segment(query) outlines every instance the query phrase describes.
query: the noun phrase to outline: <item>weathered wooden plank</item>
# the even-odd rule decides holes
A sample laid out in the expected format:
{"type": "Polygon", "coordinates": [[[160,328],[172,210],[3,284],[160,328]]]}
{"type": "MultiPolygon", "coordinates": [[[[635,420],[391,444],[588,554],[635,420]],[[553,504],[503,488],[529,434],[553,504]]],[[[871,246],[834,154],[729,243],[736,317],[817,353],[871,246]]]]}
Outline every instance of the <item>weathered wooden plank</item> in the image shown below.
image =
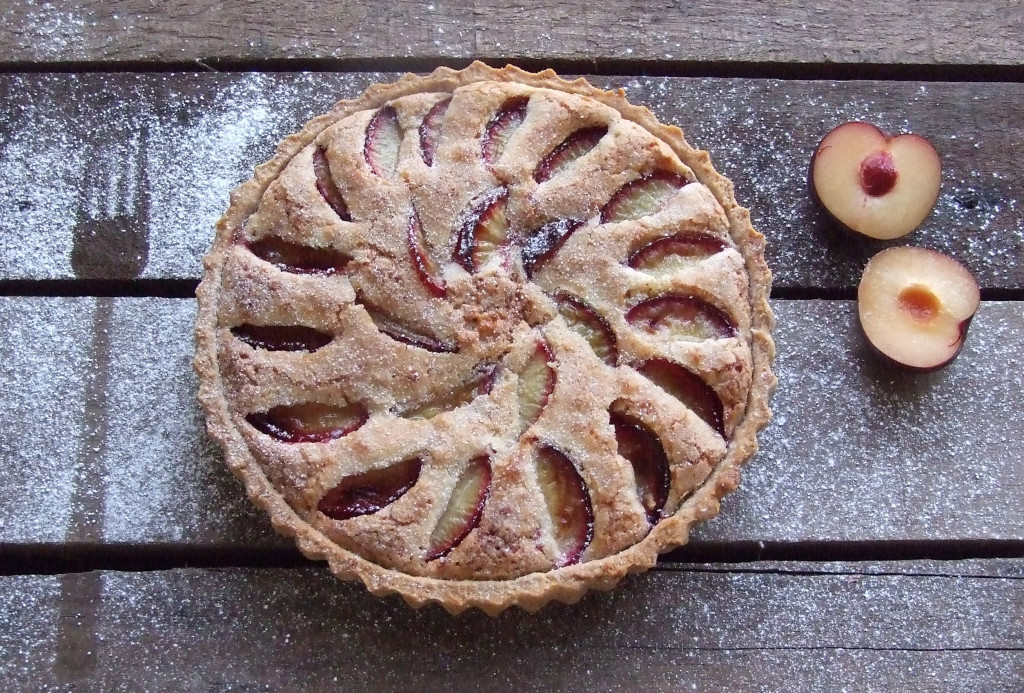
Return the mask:
{"type": "MultiPolygon", "coordinates": [[[[353,96],[369,84],[395,76],[378,74],[58,74],[0,75],[0,95],[7,107],[0,116],[0,172],[6,184],[0,198],[0,280],[116,277],[199,278],[201,256],[211,241],[213,223],[226,207],[228,190],[251,175],[252,167],[269,157],[275,142],[341,97],[353,96]]],[[[882,245],[856,242],[832,231],[807,194],[806,173],[810,156],[820,138],[834,125],[850,119],[868,119],[894,131],[916,131],[929,137],[940,151],[945,169],[943,190],[935,211],[922,228],[902,241],[935,248],[963,260],[986,289],[1024,288],[1024,165],[1017,153],[1024,138],[1024,85],[983,83],[825,82],[719,79],[598,77],[599,85],[625,87],[633,100],[648,106],[664,121],[681,124],[694,144],[711,150],[716,165],[736,183],[738,199],[751,208],[755,225],[768,236],[768,258],[778,288],[854,288],[864,263],[882,245]]]]}
{"type": "MultiPolygon", "coordinates": [[[[1024,302],[986,303],[975,318],[963,353],[950,367],[932,375],[912,376],[883,367],[868,351],[859,332],[852,301],[776,301],[779,389],[773,401],[775,419],[761,436],[762,450],[747,468],[741,489],[725,499],[722,516],[695,531],[694,543],[1024,540],[1024,472],[1015,442],[1024,439],[1024,348],[1018,336],[1024,331],[1024,302]]],[[[2,395],[8,423],[0,429],[0,544],[26,547],[65,542],[219,548],[283,546],[226,472],[203,431],[190,364],[195,307],[191,300],[146,298],[120,299],[10,297],[0,300],[0,322],[11,327],[0,333],[0,375],[8,386],[2,395]],[[109,332],[97,339],[96,326],[109,332]]]]}
{"type": "Polygon", "coordinates": [[[286,690],[470,690],[681,690],[718,690],[1017,691],[1024,676],[1024,564],[1017,560],[1017,578],[962,577],[952,562],[948,574],[919,575],[914,563],[886,563],[884,576],[854,570],[830,575],[813,572],[817,565],[779,567],[761,563],[744,573],[716,570],[657,571],[631,579],[611,594],[591,594],[575,606],[551,605],[535,616],[512,609],[494,620],[474,611],[454,619],[435,607],[414,612],[396,599],[380,600],[351,583],[338,583],[321,570],[181,570],[141,573],[112,572],[0,578],[0,674],[15,690],[67,686],[79,690],[286,690]]]}
{"type": "Polygon", "coordinates": [[[979,3],[967,0],[902,2],[875,0],[842,7],[823,0],[766,4],[745,0],[726,0],[679,3],[624,0],[601,4],[540,2],[511,5],[494,0],[477,0],[470,5],[445,0],[426,4],[407,1],[328,4],[297,0],[278,3],[272,12],[239,0],[215,3],[76,0],[70,3],[13,3],[5,10],[0,35],[0,61],[189,61],[199,59],[247,60],[331,58],[365,60],[399,58],[434,60],[455,58],[680,61],[945,65],[1017,65],[1023,58],[1019,38],[1024,32],[1024,14],[1013,0],[979,3]]]}

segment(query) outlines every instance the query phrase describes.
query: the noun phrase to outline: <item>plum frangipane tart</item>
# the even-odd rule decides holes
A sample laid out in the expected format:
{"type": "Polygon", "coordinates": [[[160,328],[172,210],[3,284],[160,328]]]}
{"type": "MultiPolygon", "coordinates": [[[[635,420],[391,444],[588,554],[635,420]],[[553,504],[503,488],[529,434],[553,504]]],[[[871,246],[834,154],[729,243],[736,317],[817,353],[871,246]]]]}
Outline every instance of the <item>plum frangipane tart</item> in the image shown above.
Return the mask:
{"type": "Polygon", "coordinates": [[[763,240],[703,152],[689,148],[678,129],[659,124],[648,111],[581,81],[475,64],[462,72],[446,69],[371,88],[283,140],[275,157],[233,193],[200,284],[196,366],[209,429],[254,500],[309,557],[326,559],[338,577],[359,578],[376,594],[400,593],[413,606],[436,601],[452,612],[475,606],[493,614],[513,604],[532,610],[552,599],[573,602],[589,588],[609,588],[625,574],[653,566],[658,553],[686,542],[691,523],[715,515],[719,498],[737,484],[739,466],[756,451],[755,433],[767,422],[773,352],[763,240]]]}

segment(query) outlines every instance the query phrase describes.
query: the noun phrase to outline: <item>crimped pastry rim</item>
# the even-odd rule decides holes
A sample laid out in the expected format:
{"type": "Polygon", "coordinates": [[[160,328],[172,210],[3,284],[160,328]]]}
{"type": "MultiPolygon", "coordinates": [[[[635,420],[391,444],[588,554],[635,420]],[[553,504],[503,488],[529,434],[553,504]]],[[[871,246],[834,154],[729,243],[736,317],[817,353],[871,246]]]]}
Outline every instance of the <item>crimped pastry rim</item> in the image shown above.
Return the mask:
{"type": "Polygon", "coordinates": [[[771,371],[775,348],[770,333],[775,321],[768,303],[772,275],[764,259],[764,237],[751,226],[749,212],[736,202],[732,183],[713,168],[708,153],[691,147],[678,127],[661,124],[648,109],[627,103],[623,90],[603,91],[581,78],[569,82],[550,70],[532,74],[511,65],[498,69],[476,62],[461,71],[443,67],[426,76],[407,74],[390,84],[374,84],[355,99],[339,101],[330,111],[309,121],[300,131],[285,137],[272,159],[256,168],[253,178],[231,191],[229,210],[217,221],[215,242],[203,261],[205,274],[196,291],[198,306],[194,367],[199,379],[199,400],[205,412],[208,432],[222,447],[228,467],[243,482],[250,500],[267,512],[276,531],[295,540],[302,553],[310,559],[327,561],[333,573],[341,579],[360,579],[374,595],[400,594],[413,608],[436,602],[452,614],[476,607],[493,616],[513,605],[533,612],[552,600],[574,604],[590,589],[609,590],[628,573],[645,571],[654,565],[659,554],[686,543],[692,524],[716,516],[720,498],[737,487],[741,467],[757,450],[756,434],[770,419],[768,400],[778,381],[771,371]],[[726,455],[672,516],[661,521],[639,542],[618,553],[600,559],[507,580],[449,580],[414,576],[380,566],[340,547],[301,519],[269,482],[238,430],[231,424],[217,360],[217,326],[222,264],[235,230],[255,210],[264,191],[297,153],[330,125],[355,112],[379,107],[389,101],[412,93],[450,91],[467,84],[484,81],[510,82],[582,95],[614,108],[626,119],[636,123],[667,144],[711,192],[725,210],[732,236],[743,256],[748,279],[751,328],[752,379],[744,417],[734,432],[726,455]]]}

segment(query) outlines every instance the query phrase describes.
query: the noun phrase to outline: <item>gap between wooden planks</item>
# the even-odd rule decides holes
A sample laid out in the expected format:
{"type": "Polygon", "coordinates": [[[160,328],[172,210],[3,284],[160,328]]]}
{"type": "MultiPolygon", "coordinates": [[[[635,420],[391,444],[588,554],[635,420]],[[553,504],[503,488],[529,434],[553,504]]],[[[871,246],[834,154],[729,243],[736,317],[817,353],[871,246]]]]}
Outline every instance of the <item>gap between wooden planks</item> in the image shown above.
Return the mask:
{"type": "MultiPolygon", "coordinates": [[[[0,115],[0,173],[6,184],[0,200],[0,293],[75,293],[75,286],[31,283],[40,280],[110,280],[110,266],[135,253],[148,289],[164,295],[159,281],[197,281],[201,257],[212,240],[213,224],[227,206],[228,190],[251,176],[253,166],[269,158],[277,141],[343,97],[353,97],[373,82],[394,79],[394,74],[0,74],[0,95],[7,107],[0,115]]],[[[960,260],[973,272],[990,299],[1024,298],[1024,161],[1016,154],[1024,137],[1024,83],[811,82],[741,79],[591,77],[602,87],[624,87],[633,102],[648,106],[664,121],[681,125],[694,145],[709,149],[716,167],[735,182],[739,201],[751,209],[754,225],[768,237],[766,255],[780,293],[787,296],[850,297],[866,260],[885,245],[856,241],[832,231],[808,194],[806,178],[810,157],[822,135],[846,120],[867,119],[893,132],[915,131],[929,138],[939,150],[944,168],[942,191],[935,211],[918,231],[897,242],[936,248],[960,260]]]]}
{"type": "Polygon", "coordinates": [[[0,676],[16,688],[75,686],[93,690],[169,688],[186,690],[235,689],[448,690],[457,681],[459,690],[678,690],[690,684],[699,690],[761,691],[766,690],[975,691],[1016,693],[1024,676],[1024,561],[894,562],[857,565],[756,563],[741,571],[709,565],[633,576],[609,594],[589,594],[577,605],[550,604],[536,615],[512,609],[493,619],[474,611],[454,619],[434,606],[413,612],[396,598],[372,598],[361,585],[337,582],[323,570],[181,570],[139,573],[96,572],[57,576],[0,577],[0,676]]]}
{"type": "Polygon", "coordinates": [[[381,1],[332,5],[305,0],[285,0],[268,9],[237,0],[209,4],[187,1],[154,4],[141,0],[127,0],[115,3],[83,0],[66,4],[18,3],[7,9],[0,31],[0,64],[122,62],[220,62],[341,59],[367,64],[379,59],[402,58],[429,61],[476,57],[498,60],[623,61],[672,65],[691,62],[785,65],[910,65],[922,70],[947,66],[1019,66],[1023,59],[1019,36],[1024,35],[1024,10],[1013,0],[980,3],[969,0],[900,2],[871,0],[843,6],[824,0],[767,4],[753,0],[725,0],[676,3],[623,0],[601,3],[546,1],[512,5],[495,0],[477,0],[473,3],[381,1]]]}
{"type": "MultiPolygon", "coordinates": [[[[931,375],[910,375],[884,367],[867,350],[856,324],[855,305],[848,301],[776,301],[779,388],[773,400],[774,420],[760,437],[762,449],[748,465],[739,490],[725,499],[721,516],[695,530],[693,546],[743,559],[757,543],[813,548],[825,544],[877,545],[882,557],[889,557],[894,543],[950,542],[965,548],[996,541],[1024,547],[1024,476],[1015,442],[1024,439],[1024,348],[1017,337],[1024,328],[1024,302],[985,303],[975,318],[963,352],[951,366],[931,375]]],[[[91,546],[170,547],[186,558],[191,547],[200,558],[211,551],[274,550],[288,545],[249,504],[205,435],[192,370],[194,302],[180,299],[7,297],[0,300],[0,371],[7,422],[1,429],[0,544],[27,557],[35,546],[42,554],[61,544],[82,552],[91,546]],[[97,342],[97,324],[106,335],[97,342]]]]}

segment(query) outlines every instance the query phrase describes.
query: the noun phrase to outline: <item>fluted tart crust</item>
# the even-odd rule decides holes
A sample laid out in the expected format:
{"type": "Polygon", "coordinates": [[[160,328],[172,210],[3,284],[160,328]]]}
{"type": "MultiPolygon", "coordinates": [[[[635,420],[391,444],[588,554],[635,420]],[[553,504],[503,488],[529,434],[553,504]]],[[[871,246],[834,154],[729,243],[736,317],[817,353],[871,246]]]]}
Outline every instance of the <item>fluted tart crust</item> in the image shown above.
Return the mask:
{"type": "Polygon", "coordinates": [[[446,68],[371,87],[355,100],[343,101],[281,142],[274,157],[232,193],[199,284],[196,365],[208,428],[251,498],[308,557],[326,560],[337,577],[362,580],[375,595],[398,593],[414,607],[435,601],[453,613],[474,606],[492,614],[514,605],[533,611],[552,599],[573,603],[590,588],[609,589],[626,574],[650,568],[660,553],[685,543],[692,523],[716,515],[720,497],[737,486],[740,466],[757,450],[756,433],[768,422],[774,348],[764,241],[705,152],[690,147],[677,127],[660,124],[648,110],[579,80],[476,63],[460,72],[446,68]]]}

